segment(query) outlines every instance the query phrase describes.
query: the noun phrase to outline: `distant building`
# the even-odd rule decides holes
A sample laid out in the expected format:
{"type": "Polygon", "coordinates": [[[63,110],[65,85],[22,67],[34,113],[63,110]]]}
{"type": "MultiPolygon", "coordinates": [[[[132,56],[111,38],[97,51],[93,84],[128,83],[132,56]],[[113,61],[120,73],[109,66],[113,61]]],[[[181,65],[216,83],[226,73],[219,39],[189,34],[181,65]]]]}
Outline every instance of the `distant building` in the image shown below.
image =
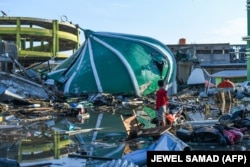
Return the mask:
{"type": "Polygon", "coordinates": [[[171,44],[167,45],[174,55],[175,55],[178,66],[177,71],[177,78],[186,83],[188,77],[195,66],[198,66],[205,69],[211,74],[226,70],[247,70],[247,64],[246,51],[247,45],[232,45],[228,43],[196,44],[186,44],[186,40],[182,37],[179,41],[179,44],[171,44]]]}
{"type": "Polygon", "coordinates": [[[203,44],[185,44],[182,42],[181,44],[171,45],[167,45],[176,56],[178,62],[180,60],[184,61],[186,60],[197,59],[200,63],[200,65],[211,64],[218,64],[239,63],[246,63],[246,49],[247,45],[232,45],[228,43],[223,43],[203,44]]]}

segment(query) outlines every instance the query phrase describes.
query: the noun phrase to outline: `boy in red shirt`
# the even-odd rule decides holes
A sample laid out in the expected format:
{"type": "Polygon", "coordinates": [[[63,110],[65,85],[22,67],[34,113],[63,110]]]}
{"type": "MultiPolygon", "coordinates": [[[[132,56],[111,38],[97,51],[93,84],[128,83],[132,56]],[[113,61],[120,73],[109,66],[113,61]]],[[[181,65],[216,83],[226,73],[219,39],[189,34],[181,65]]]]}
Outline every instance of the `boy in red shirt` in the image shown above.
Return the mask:
{"type": "Polygon", "coordinates": [[[166,119],[167,109],[168,101],[167,92],[164,87],[164,82],[163,80],[159,80],[158,83],[159,88],[156,93],[156,108],[158,123],[157,125],[160,126],[160,125],[162,126],[166,126],[166,119]]]}

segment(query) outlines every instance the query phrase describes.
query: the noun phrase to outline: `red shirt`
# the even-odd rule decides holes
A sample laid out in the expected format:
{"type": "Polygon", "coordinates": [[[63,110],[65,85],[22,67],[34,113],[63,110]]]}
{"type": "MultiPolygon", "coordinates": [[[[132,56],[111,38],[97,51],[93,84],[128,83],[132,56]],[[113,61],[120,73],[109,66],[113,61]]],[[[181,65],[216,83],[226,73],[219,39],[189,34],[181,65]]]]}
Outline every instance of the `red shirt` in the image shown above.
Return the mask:
{"type": "Polygon", "coordinates": [[[157,111],[160,107],[161,106],[167,105],[168,104],[167,91],[164,89],[163,88],[159,89],[156,93],[156,109],[157,111]]]}

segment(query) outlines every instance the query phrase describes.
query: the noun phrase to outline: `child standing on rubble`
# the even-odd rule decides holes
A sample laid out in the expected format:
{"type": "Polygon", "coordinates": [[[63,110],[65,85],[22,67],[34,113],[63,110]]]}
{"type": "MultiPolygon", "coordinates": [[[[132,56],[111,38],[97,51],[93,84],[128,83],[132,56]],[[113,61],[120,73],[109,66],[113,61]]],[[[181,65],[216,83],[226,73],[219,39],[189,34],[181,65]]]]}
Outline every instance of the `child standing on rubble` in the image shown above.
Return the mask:
{"type": "Polygon", "coordinates": [[[159,80],[158,82],[158,86],[159,88],[156,93],[156,109],[157,117],[158,121],[157,126],[166,126],[166,116],[167,112],[168,98],[167,92],[164,87],[164,82],[163,80],[159,80]]]}

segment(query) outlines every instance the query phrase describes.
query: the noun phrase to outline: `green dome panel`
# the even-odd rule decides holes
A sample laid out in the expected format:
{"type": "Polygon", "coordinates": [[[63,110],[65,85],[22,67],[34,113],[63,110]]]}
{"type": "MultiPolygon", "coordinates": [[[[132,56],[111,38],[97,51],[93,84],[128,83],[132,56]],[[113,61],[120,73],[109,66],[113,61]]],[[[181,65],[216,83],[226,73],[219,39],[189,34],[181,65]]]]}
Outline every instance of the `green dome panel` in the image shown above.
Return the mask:
{"type": "Polygon", "coordinates": [[[61,90],[65,93],[79,93],[83,92],[94,93],[106,93],[132,95],[140,96],[150,94],[158,89],[157,82],[160,79],[165,80],[166,85],[171,86],[175,77],[176,64],[174,56],[167,46],[152,38],[143,36],[117,33],[103,32],[96,32],[88,30],[84,30],[86,39],[82,46],[78,50],[78,51],[56,67],[54,71],[48,74],[49,77],[54,79],[63,85],[61,90]]]}

